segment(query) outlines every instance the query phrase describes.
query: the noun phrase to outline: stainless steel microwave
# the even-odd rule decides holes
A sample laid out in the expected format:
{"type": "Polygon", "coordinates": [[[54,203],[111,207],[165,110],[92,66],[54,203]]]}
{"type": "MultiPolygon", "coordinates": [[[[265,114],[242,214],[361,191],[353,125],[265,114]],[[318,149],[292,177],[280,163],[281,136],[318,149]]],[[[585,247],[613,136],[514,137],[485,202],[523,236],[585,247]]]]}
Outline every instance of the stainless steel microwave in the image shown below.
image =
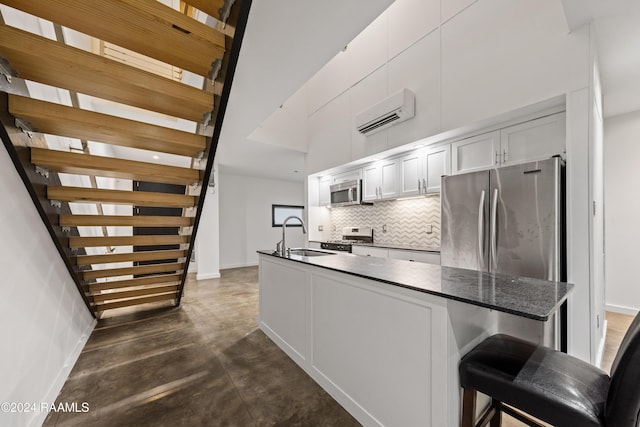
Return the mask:
{"type": "Polygon", "coordinates": [[[336,184],[330,186],[330,206],[335,207],[361,204],[361,179],[349,181],[336,184]]]}

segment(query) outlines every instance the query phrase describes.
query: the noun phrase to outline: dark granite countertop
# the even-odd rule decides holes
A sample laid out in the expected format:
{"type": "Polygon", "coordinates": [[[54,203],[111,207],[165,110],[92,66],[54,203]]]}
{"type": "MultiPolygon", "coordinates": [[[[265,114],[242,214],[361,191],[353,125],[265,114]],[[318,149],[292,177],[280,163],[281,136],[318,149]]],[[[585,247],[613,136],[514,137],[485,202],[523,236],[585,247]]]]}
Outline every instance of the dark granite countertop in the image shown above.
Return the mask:
{"type": "MultiPolygon", "coordinates": [[[[393,249],[408,250],[425,252],[440,253],[440,247],[431,247],[411,245],[396,244],[386,243],[354,243],[352,245],[384,248],[393,249]]],[[[310,240],[310,242],[322,243],[324,241],[314,240],[310,240]]]]}
{"type": "Polygon", "coordinates": [[[372,257],[364,257],[345,253],[323,256],[307,257],[292,255],[288,257],[282,257],[266,250],[257,253],[265,255],[357,276],[438,296],[545,322],[567,298],[574,285],[562,282],[551,282],[543,280],[491,273],[406,261],[372,257]]]}
{"type": "Polygon", "coordinates": [[[383,248],[394,249],[406,250],[435,253],[440,254],[440,247],[427,247],[411,245],[407,245],[386,243],[358,243],[353,245],[362,246],[366,246],[383,248]]]}

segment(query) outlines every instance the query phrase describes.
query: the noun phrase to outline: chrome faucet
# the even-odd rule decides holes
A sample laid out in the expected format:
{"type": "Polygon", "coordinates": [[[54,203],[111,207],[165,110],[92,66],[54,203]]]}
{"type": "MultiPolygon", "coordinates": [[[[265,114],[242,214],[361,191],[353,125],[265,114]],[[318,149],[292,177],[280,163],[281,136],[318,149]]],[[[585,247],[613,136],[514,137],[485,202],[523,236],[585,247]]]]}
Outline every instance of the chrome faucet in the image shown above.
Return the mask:
{"type": "Polygon", "coordinates": [[[293,219],[297,219],[301,223],[302,227],[302,231],[305,235],[307,232],[306,227],[304,221],[300,217],[296,216],[289,216],[283,221],[282,226],[282,241],[278,242],[276,250],[279,254],[279,255],[284,257],[287,253],[287,249],[286,245],[285,240],[286,225],[289,220],[293,219]]]}

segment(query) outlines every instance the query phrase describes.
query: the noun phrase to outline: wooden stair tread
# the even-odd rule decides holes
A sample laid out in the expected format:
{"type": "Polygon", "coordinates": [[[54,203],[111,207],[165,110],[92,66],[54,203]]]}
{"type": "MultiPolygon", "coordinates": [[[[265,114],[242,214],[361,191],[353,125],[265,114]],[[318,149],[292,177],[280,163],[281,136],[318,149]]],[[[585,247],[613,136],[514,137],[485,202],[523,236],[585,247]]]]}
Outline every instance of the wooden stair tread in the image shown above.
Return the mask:
{"type": "Polygon", "coordinates": [[[104,264],[122,262],[149,261],[156,260],[173,259],[177,259],[186,257],[186,250],[182,249],[178,249],[174,250],[142,251],[123,253],[96,255],[87,255],[77,256],[75,259],[76,264],[81,266],[85,265],[100,264],[104,264]]]}
{"type": "Polygon", "coordinates": [[[178,291],[175,292],[151,296],[149,297],[135,298],[107,303],[99,303],[95,304],[94,309],[96,311],[104,311],[112,309],[157,302],[160,302],[173,299],[177,299],[178,291]]]}
{"type": "Polygon", "coordinates": [[[124,204],[143,206],[168,207],[191,207],[195,205],[195,196],[149,192],[116,190],[98,189],[81,187],[51,186],[47,188],[47,199],[70,202],[89,203],[124,204]]]}
{"type": "Polygon", "coordinates": [[[81,32],[203,76],[207,76],[213,61],[224,56],[225,40],[224,34],[157,1],[139,0],[90,1],[82,0],[50,0],[44,1],[22,0],[2,0],[5,4],[81,32]]]}
{"type": "Polygon", "coordinates": [[[87,281],[99,278],[146,274],[163,273],[181,271],[184,269],[184,262],[179,263],[167,263],[146,265],[129,267],[83,271],[82,273],[84,281],[87,281]]]}
{"type": "Polygon", "coordinates": [[[44,166],[53,171],[72,174],[87,175],[171,184],[184,185],[199,183],[200,179],[200,172],[195,169],[163,165],[159,164],[84,154],[38,148],[31,148],[31,163],[35,165],[44,166]]]}
{"type": "Polygon", "coordinates": [[[102,303],[105,301],[111,301],[115,300],[133,298],[133,297],[148,296],[165,293],[176,292],[178,291],[178,285],[171,285],[167,286],[151,287],[126,291],[103,293],[93,294],[92,296],[95,303],[102,303]]]}
{"type": "Polygon", "coordinates": [[[205,13],[219,20],[223,20],[219,13],[224,6],[226,0],[185,0],[185,3],[196,8],[205,13]]]}
{"type": "Polygon", "coordinates": [[[69,237],[69,247],[73,248],[107,246],[142,246],[165,245],[184,244],[189,243],[190,236],[172,235],[137,235],[135,236],[126,236],[90,237],[69,237]]]}
{"type": "Polygon", "coordinates": [[[27,120],[37,131],[48,134],[101,142],[122,146],[193,157],[198,153],[204,151],[206,146],[206,137],[204,136],[109,115],[16,95],[9,94],[9,111],[13,116],[27,120]]]}
{"type": "Polygon", "coordinates": [[[93,293],[102,290],[126,288],[132,287],[163,284],[172,283],[179,283],[181,280],[182,274],[162,274],[158,275],[148,276],[138,278],[121,280],[115,280],[103,282],[98,282],[89,284],[89,290],[93,293]]]}
{"type": "Polygon", "coordinates": [[[207,92],[88,52],[24,31],[4,25],[0,25],[0,53],[23,78],[65,89],[197,122],[201,122],[203,115],[213,111],[214,96],[207,92]]]}
{"type": "Polygon", "coordinates": [[[133,226],[156,227],[190,227],[193,223],[193,218],[182,216],[143,216],[145,215],[133,216],[105,215],[71,215],[65,214],[59,216],[59,226],[133,226]]]}

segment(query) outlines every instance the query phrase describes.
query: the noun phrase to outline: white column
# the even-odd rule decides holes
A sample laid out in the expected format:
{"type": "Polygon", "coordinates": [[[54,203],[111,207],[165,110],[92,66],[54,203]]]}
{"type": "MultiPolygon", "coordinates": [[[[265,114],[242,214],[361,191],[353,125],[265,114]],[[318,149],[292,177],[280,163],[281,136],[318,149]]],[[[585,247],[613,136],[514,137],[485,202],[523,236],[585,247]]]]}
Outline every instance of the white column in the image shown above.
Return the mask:
{"type": "Polygon", "coordinates": [[[202,280],[216,278],[220,277],[219,233],[219,205],[218,166],[214,164],[214,169],[212,173],[214,186],[208,188],[201,218],[195,247],[197,268],[197,280],[202,280]]]}

